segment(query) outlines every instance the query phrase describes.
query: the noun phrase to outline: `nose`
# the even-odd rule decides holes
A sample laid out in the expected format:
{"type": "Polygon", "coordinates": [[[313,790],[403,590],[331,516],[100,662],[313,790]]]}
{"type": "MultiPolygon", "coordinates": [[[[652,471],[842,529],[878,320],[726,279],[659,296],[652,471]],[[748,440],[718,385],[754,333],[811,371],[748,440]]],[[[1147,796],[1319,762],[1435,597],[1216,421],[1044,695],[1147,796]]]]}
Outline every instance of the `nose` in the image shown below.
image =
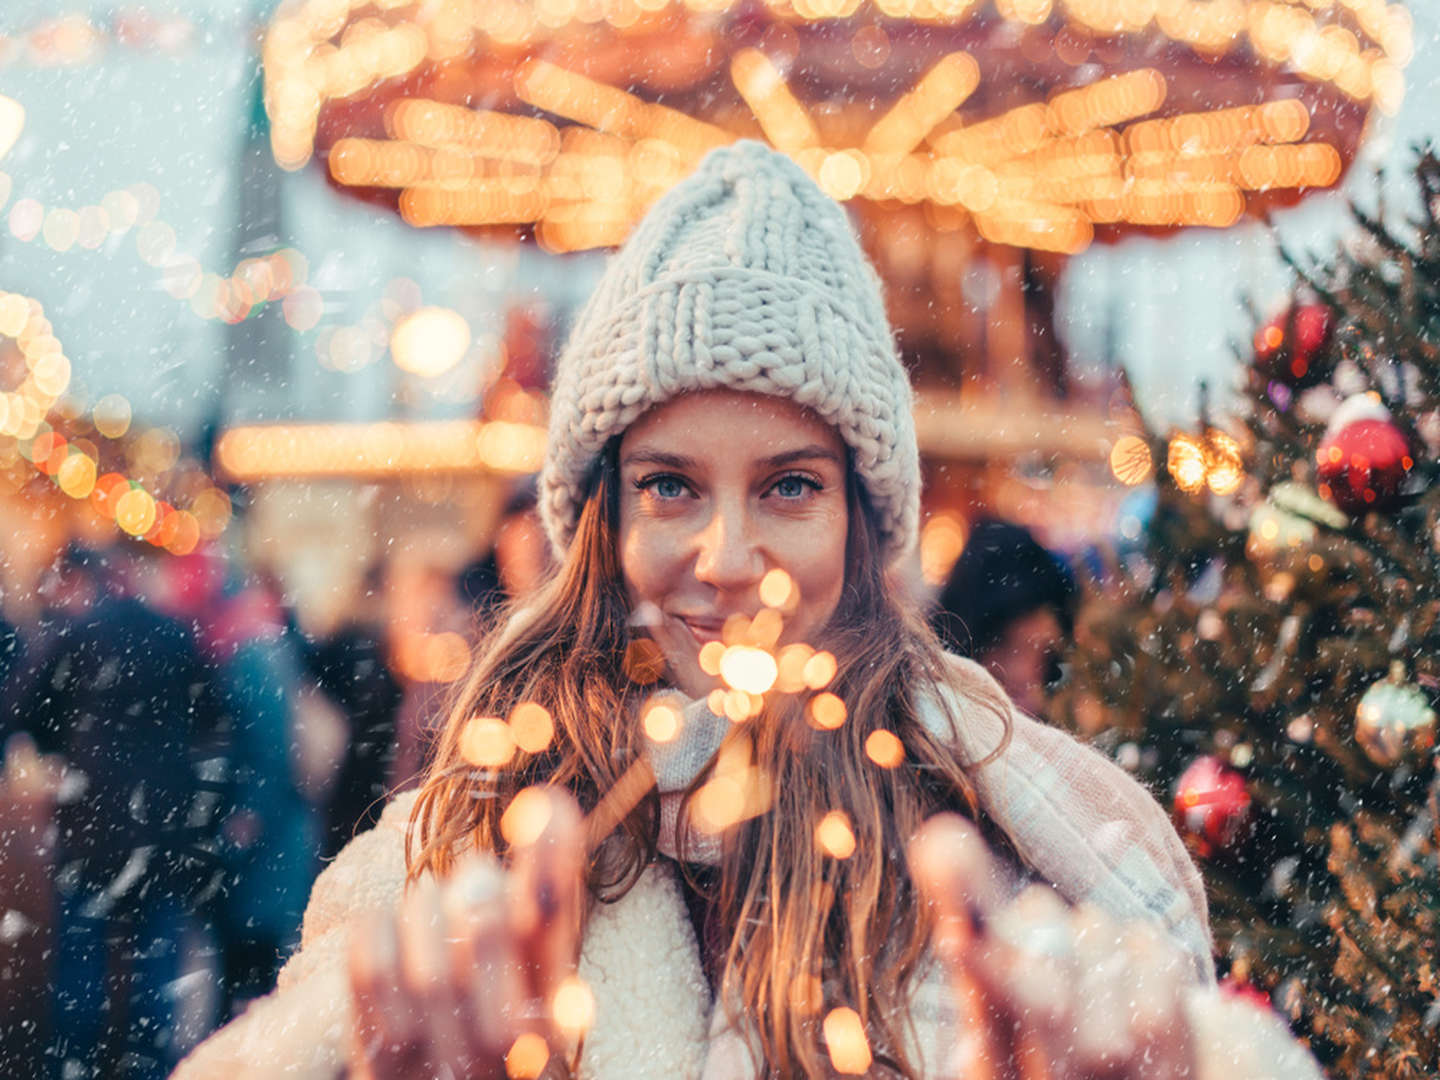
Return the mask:
{"type": "Polygon", "coordinates": [[[764,572],[763,560],[754,528],[742,500],[728,501],[717,506],[699,536],[695,570],[696,578],[724,593],[738,592],[757,585],[764,572]]]}

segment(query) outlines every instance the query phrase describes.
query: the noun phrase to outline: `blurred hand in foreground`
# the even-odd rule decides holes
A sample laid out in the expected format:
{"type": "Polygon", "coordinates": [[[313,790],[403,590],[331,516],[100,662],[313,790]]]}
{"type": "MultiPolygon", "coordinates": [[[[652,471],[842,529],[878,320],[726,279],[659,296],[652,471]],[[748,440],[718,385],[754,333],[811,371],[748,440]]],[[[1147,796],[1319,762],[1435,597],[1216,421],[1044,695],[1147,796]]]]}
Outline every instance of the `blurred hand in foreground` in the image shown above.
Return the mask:
{"type": "Polygon", "coordinates": [[[949,976],[955,995],[961,1039],[950,1072],[967,1080],[1128,1080],[1175,1080],[1195,1076],[1193,1038],[1184,1006],[1188,962],[1152,924],[1119,922],[1088,905],[1070,907],[1049,887],[1032,885],[1011,901],[1003,898],[993,857],[975,827],[955,815],[941,815],[926,823],[909,847],[913,874],[936,914],[935,949],[949,976]]]}
{"type": "Polygon", "coordinates": [[[566,794],[534,788],[515,800],[530,799],[514,840],[512,865],[507,872],[490,856],[468,856],[442,884],[427,876],[411,887],[397,913],[374,918],[354,931],[348,958],[355,1011],[350,1075],[367,1080],[428,1077],[480,1080],[505,1077],[563,1076],[566,1038],[587,1026],[594,1005],[575,973],[584,888],[584,831],[578,806],[566,794]]]}

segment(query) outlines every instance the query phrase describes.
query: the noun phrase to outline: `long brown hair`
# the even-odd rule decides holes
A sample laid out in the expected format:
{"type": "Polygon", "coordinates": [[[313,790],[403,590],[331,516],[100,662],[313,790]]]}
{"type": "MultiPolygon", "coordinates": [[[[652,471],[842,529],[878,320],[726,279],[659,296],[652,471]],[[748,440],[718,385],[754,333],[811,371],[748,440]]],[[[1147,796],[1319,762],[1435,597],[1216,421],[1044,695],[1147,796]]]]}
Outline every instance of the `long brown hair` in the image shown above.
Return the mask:
{"type": "MultiPolygon", "coordinates": [[[[781,695],[744,728],[755,767],[770,778],[770,810],[725,833],[719,867],[691,885],[707,890],[717,924],[728,936],[719,1000],[740,1012],[768,1077],[813,1079],[831,1074],[819,1031],[825,1011],[843,1004],[857,1010],[868,1032],[877,1067],[911,1079],[918,1074],[906,1051],[909,987],[926,953],[932,923],[904,863],[907,840],[927,817],[945,808],[966,814],[1004,846],[1007,840],[982,815],[968,771],[951,743],[932,734],[918,717],[921,700],[947,708],[939,687],[953,679],[941,645],[913,604],[898,600],[886,579],[875,514],[853,469],[846,469],[850,524],[843,596],[817,643],[836,655],[838,672],[828,689],[847,705],[848,719],[837,731],[816,731],[803,720],[804,700],[781,695]],[[818,849],[814,829],[825,813],[838,809],[847,813],[857,844],[849,858],[834,858],[818,849]],[[893,732],[905,750],[902,765],[882,769],[866,753],[866,739],[879,728],[893,732]]],[[[644,752],[637,714],[650,689],[626,677],[625,654],[632,640],[618,554],[618,447],[612,444],[601,457],[572,543],[557,573],[533,596],[522,600],[482,647],[453,701],[411,818],[409,874],[445,873],[458,853],[469,847],[504,852],[499,820],[513,796],[530,784],[553,784],[571,792],[588,813],[644,752]],[[502,770],[474,770],[461,756],[461,734],[472,716],[504,716],[526,700],[542,704],[553,716],[556,737],[540,755],[520,754],[502,770]]],[[[624,818],[589,867],[589,889],[600,902],[622,897],[658,854],[659,801],[653,790],[624,818]]],[[[710,775],[707,768],[690,786],[681,805],[682,867],[691,799],[710,775]]],[[[999,711],[1009,738],[1009,708],[1002,698],[983,698],[975,703],[999,711]]]]}

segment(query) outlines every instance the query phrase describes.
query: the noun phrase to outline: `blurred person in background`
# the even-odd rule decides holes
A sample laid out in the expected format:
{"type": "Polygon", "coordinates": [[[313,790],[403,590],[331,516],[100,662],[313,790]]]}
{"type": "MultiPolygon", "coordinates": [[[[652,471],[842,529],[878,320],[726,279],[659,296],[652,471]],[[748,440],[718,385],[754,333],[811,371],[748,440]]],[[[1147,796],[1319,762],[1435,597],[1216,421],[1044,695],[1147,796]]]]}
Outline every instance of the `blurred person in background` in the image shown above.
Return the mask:
{"type": "MultiPolygon", "coordinates": [[[[427,579],[436,600],[423,606],[428,630],[462,634],[471,645],[493,629],[509,603],[532,592],[552,566],[549,547],[536,507],[534,483],[527,483],[507,502],[495,531],[491,550],[453,575],[433,567],[427,579]]],[[[425,678],[419,665],[399,663],[410,677],[398,727],[396,755],[390,783],[395,792],[411,785],[425,768],[429,746],[444,720],[439,713],[447,683],[425,678]]],[[[409,607],[427,586],[400,586],[393,594],[400,605],[409,607]]],[[[402,637],[404,624],[414,617],[400,613],[391,626],[402,637]]]]}
{"type": "Polygon", "coordinates": [[[497,611],[510,601],[527,594],[538,586],[551,564],[549,546],[537,511],[536,492],[533,483],[526,483],[507,503],[495,532],[495,539],[490,551],[461,571],[457,585],[461,595],[481,626],[490,623],[497,611]]]}
{"type": "Polygon", "coordinates": [[[55,913],[54,869],[55,805],[64,776],[60,760],[39,756],[32,738],[21,731],[6,740],[0,771],[0,928],[0,1075],[16,1080],[38,1080],[49,1073],[45,1053],[50,1037],[49,988],[51,984],[48,960],[54,945],[55,913]]]}
{"type": "Polygon", "coordinates": [[[292,633],[276,584],[262,573],[241,574],[217,549],[203,550],[166,562],[163,595],[167,612],[193,622],[203,657],[211,669],[224,718],[226,758],[225,799],[219,835],[225,874],[223,885],[207,905],[218,950],[219,997],[215,1008],[221,1020],[235,1014],[244,1003],[266,990],[297,941],[303,904],[319,867],[320,814],[306,786],[299,750],[307,685],[299,644],[292,633]]]}
{"type": "Polygon", "coordinates": [[[219,802],[213,783],[220,709],[213,682],[187,627],[145,602],[158,561],[169,557],[128,539],[100,550],[71,545],[42,578],[23,656],[4,688],[0,727],[6,737],[22,731],[65,769],[57,806],[55,947],[50,959],[51,1067],[55,1076],[163,1077],[183,1050],[174,1039],[182,945],[197,898],[220,876],[216,831],[219,802]]]}
{"type": "Polygon", "coordinates": [[[1041,546],[1026,528],[994,519],[977,523],[941,594],[931,621],[939,635],[955,652],[975,659],[997,679],[1017,706],[1032,716],[1044,715],[1047,698],[1061,679],[1061,659],[1071,635],[1078,591],[1073,573],[1060,557],[1041,546]]]}
{"type": "MultiPolygon", "coordinates": [[[[304,665],[317,690],[338,712],[347,734],[326,798],[320,855],[328,860],[358,832],[373,827],[389,792],[389,780],[395,759],[397,723],[405,692],[401,679],[392,671],[386,656],[387,631],[381,602],[383,574],[377,569],[366,575],[363,593],[332,630],[319,639],[303,635],[292,618],[291,630],[297,640],[304,643],[304,665]]],[[[318,714],[325,702],[307,699],[307,705],[318,714]]]]}

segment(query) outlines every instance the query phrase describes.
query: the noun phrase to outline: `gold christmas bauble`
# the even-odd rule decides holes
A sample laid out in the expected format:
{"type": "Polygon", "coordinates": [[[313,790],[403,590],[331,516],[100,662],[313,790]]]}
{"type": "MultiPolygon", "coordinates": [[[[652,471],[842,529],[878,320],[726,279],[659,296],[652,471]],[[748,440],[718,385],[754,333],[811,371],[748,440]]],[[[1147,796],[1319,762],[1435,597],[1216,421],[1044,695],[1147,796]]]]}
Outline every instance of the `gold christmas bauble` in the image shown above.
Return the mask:
{"type": "Polygon", "coordinates": [[[1435,745],[1437,714],[1424,693],[1416,686],[1405,681],[1403,671],[1392,671],[1391,676],[1371,686],[1362,697],[1356,712],[1356,741],[1374,764],[1388,768],[1407,761],[1417,761],[1431,753],[1435,745]]]}

